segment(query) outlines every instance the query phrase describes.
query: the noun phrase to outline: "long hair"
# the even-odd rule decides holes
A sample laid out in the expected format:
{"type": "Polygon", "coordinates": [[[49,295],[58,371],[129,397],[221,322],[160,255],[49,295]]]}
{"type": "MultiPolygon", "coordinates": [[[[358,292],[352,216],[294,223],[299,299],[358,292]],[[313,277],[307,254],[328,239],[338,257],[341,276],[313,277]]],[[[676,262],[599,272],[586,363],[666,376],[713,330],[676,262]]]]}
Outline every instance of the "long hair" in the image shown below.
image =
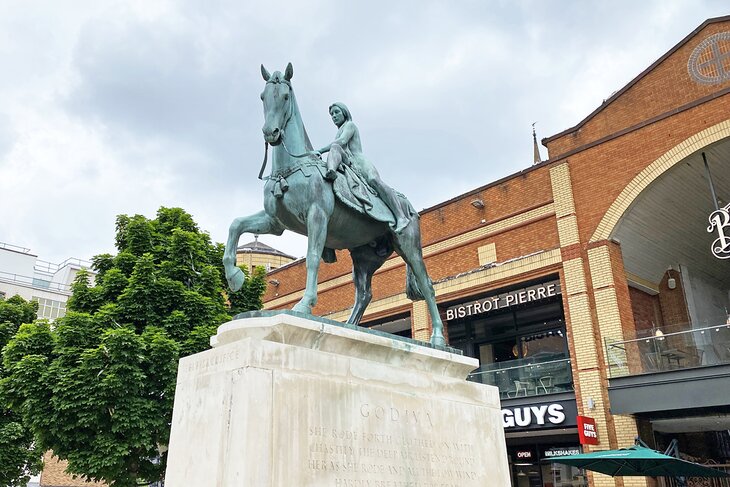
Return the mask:
{"type": "Polygon", "coordinates": [[[337,107],[342,111],[346,121],[351,121],[352,119],[351,113],[345,104],[341,102],[336,102],[329,106],[328,112],[331,112],[331,109],[336,106],[337,107]]]}

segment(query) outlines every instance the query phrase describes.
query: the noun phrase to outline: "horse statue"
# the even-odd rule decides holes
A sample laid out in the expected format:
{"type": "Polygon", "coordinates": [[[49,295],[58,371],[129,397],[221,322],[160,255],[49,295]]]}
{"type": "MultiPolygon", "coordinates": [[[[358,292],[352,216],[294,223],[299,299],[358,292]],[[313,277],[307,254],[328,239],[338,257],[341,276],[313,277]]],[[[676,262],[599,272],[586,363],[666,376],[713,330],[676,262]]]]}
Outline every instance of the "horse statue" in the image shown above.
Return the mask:
{"type": "MultiPolygon", "coordinates": [[[[324,179],[326,166],[312,147],[306,132],[291,83],[293,69],[290,62],[284,73],[277,71],[271,75],[262,64],[261,71],[266,84],[262,96],[265,122],[262,128],[265,142],[273,147],[271,171],[264,188],[264,210],[250,216],[235,218],[230,227],[223,260],[228,285],[234,291],[240,289],[245,279],[243,272],[236,265],[236,250],[240,236],[245,233],[281,235],[285,229],[308,236],[306,263],[307,276],[304,295],[292,311],[309,314],[317,301],[317,282],[321,256],[328,262],[334,261],[334,249],[348,249],[352,257],[355,301],[348,323],[358,325],[372,297],[371,288],[372,277],[394,251],[404,259],[407,268],[406,295],[413,300],[426,300],[433,327],[430,343],[435,346],[444,346],[443,325],[435,299],[435,293],[424,263],[418,215],[404,196],[400,195],[400,204],[405,205],[413,216],[405,228],[395,233],[386,218],[375,219],[349,199],[338,196],[334,188],[336,182],[339,194],[346,193],[346,177],[338,177],[334,182],[324,179]]],[[[373,199],[388,213],[391,224],[393,216],[378,198],[373,199]]],[[[343,166],[344,171],[353,170],[343,166]]]]}

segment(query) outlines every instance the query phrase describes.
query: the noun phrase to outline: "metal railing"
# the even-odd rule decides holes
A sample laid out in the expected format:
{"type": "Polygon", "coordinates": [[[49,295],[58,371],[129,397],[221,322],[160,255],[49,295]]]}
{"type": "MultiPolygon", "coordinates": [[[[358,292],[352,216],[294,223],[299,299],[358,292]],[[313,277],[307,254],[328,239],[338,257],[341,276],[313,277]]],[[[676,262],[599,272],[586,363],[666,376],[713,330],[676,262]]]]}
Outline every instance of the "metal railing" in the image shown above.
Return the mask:
{"type": "Polygon", "coordinates": [[[11,250],[17,252],[26,254],[30,253],[31,249],[2,242],[0,242],[0,249],[4,249],[11,250]]]}
{"type": "Polygon", "coordinates": [[[55,274],[60,269],[68,265],[75,265],[84,268],[91,268],[92,262],[77,258],[69,258],[58,264],[43,260],[37,259],[34,266],[34,270],[48,274],[55,274]]]}
{"type": "Polygon", "coordinates": [[[468,376],[467,380],[495,386],[499,388],[501,399],[509,399],[519,397],[536,396],[562,392],[573,391],[573,386],[570,359],[566,358],[556,359],[555,356],[543,360],[528,358],[490,364],[481,367],[468,376]]]}
{"type": "Polygon", "coordinates": [[[32,277],[19,275],[0,271],[0,281],[15,284],[31,287],[35,289],[53,291],[66,294],[71,294],[71,287],[70,285],[32,277]]]}
{"type": "MultiPolygon", "coordinates": [[[[686,480],[685,487],[730,487],[730,478],[709,478],[705,477],[699,478],[695,477],[691,477],[686,480]]],[[[659,487],[684,487],[675,477],[657,477],[659,487]]],[[[708,467],[724,471],[730,474],[730,464],[702,464],[708,467]]]]}
{"type": "Polygon", "coordinates": [[[693,329],[687,329],[685,324],[682,330],[674,331],[671,327],[650,329],[644,332],[646,336],[629,340],[617,341],[606,339],[605,346],[610,378],[697,367],[730,364],[730,322],[719,325],[693,329]]]}

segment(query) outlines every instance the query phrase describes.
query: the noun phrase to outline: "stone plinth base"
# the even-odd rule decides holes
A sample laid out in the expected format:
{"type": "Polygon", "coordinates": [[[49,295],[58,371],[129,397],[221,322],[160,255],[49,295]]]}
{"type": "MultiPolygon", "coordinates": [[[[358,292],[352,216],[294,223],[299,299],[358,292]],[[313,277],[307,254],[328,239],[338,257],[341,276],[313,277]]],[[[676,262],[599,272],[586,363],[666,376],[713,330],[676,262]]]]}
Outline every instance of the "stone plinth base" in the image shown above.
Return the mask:
{"type": "Polygon", "coordinates": [[[348,487],[508,487],[509,473],[497,388],[464,381],[467,374],[478,365],[475,359],[386,337],[287,314],[235,320],[221,326],[212,341],[214,349],[180,360],[165,487],[245,486],[348,487]]]}

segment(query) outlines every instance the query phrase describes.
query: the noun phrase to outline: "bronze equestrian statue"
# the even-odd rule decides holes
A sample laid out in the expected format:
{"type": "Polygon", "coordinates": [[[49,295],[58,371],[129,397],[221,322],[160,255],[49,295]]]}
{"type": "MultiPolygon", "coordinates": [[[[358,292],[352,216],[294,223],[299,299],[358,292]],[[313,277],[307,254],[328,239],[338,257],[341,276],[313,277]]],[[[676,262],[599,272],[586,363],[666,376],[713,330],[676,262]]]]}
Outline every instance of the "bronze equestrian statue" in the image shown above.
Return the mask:
{"type": "Polygon", "coordinates": [[[293,71],[291,62],[283,73],[277,71],[271,74],[261,65],[261,72],[266,83],[262,95],[265,122],[262,130],[265,142],[273,147],[271,173],[264,186],[264,210],[250,216],[236,218],[231,225],[224,256],[226,278],[231,289],[236,290],[242,286],[245,276],[236,265],[236,250],[240,236],[245,233],[281,235],[285,229],[308,236],[306,288],[303,297],[294,307],[294,311],[309,314],[317,299],[317,278],[321,258],[327,262],[335,262],[334,249],[349,249],[352,258],[355,304],[347,323],[358,325],[372,297],[371,288],[372,276],[394,251],[404,259],[407,268],[406,293],[410,300],[426,300],[433,327],[430,343],[437,346],[444,346],[443,326],[435,299],[435,293],[423,260],[418,214],[407,199],[382,182],[373,165],[363,157],[358,130],[344,104],[333,104],[330,113],[339,130],[334,142],[315,152],[305,129],[291,83],[293,71]],[[321,160],[320,152],[330,152],[327,163],[321,160]]]}

